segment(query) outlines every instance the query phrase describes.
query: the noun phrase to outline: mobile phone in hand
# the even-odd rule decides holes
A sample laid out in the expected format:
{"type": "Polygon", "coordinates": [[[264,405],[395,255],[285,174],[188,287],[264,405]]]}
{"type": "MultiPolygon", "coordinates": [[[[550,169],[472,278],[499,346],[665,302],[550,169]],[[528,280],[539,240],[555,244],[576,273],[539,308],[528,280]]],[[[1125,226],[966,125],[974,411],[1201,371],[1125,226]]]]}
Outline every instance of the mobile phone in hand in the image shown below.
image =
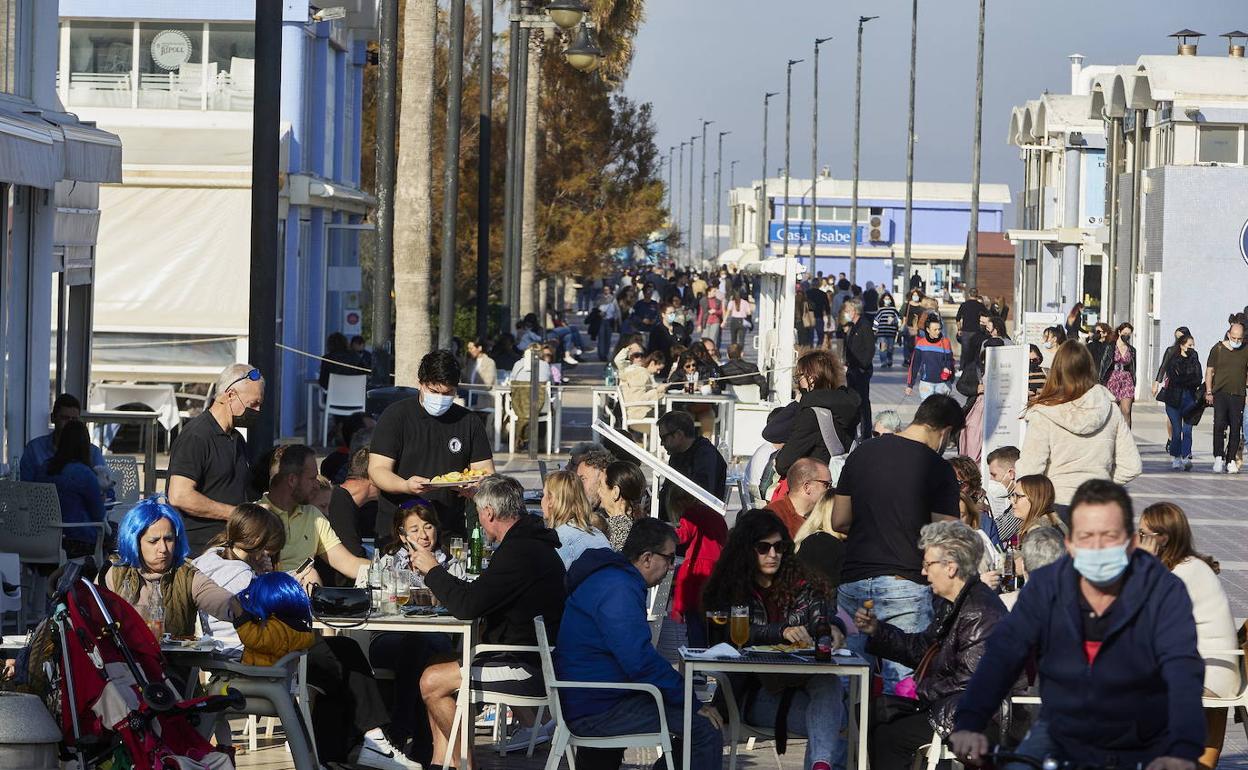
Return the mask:
{"type": "Polygon", "coordinates": [[[304,560],[304,561],[292,574],[298,575],[308,569],[313,563],[314,559],[310,557],[304,560]]]}

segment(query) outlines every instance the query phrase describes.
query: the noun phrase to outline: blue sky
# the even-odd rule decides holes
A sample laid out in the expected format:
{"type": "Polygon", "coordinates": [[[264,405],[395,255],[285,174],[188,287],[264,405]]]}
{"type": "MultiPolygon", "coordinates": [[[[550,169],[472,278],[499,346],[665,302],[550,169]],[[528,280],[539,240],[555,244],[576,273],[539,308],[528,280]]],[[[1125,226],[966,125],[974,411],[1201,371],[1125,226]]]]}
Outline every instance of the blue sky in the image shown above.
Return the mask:
{"type": "MultiPolygon", "coordinates": [[[[769,161],[772,173],[783,161],[785,63],[789,57],[807,59],[793,70],[792,175],[809,176],[812,91],[811,55],[815,36],[835,38],[820,48],[820,164],[830,164],[835,177],[851,176],[853,89],[857,16],[880,15],[865,27],[861,171],[863,179],[904,179],[911,0],[650,0],[625,91],[636,100],[653,102],[661,152],[700,132],[700,117],[717,122],[708,128],[708,221],[717,131],[732,130],[724,140],[724,176],[728,178],[728,160],[737,158],[737,185],[759,178],[761,167],[762,97],[765,90],[782,92],[772,100],[769,161]]],[[[1005,143],[1010,108],[1046,91],[1069,93],[1069,53],[1084,53],[1086,64],[1132,64],[1140,55],[1174,53],[1174,42],[1166,35],[1185,27],[1206,33],[1199,52],[1203,55],[1226,56],[1226,43],[1216,35],[1248,26],[1248,4],[1243,0],[1050,0],[1025,12],[1018,0],[988,0],[983,139],[983,181],[1017,185],[1023,169],[1016,150],[1005,143]]],[[[917,115],[916,178],[923,181],[970,182],[978,2],[974,0],[920,0],[917,115]]]]}

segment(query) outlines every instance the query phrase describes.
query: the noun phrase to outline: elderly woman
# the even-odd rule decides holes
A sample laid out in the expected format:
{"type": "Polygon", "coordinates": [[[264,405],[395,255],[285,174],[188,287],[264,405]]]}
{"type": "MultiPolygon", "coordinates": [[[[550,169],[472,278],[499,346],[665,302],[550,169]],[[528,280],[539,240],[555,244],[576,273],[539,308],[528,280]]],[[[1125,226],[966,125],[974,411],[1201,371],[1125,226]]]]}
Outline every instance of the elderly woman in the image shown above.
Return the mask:
{"type": "Polygon", "coordinates": [[[117,555],[105,578],[106,586],[130,603],[149,623],[162,614],[164,631],[176,637],[194,636],[197,613],[202,612],[218,620],[232,621],[237,609],[230,592],[213,581],[187,560],[189,548],[181,516],[162,496],[154,496],[139,502],[124,517],[118,532],[117,555]]]}
{"type": "Polygon", "coordinates": [[[978,568],[984,545],[977,533],[961,522],[943,521],[923,526],[918,545],[924,552],[922,573],[930,581],[933,592],[934,618],[929,628],[917,633],[907,633],[877,619],[868,607],[856,610],[854,624],[869,637],[867,651],[915,668],[917,702],[886,695],[897,706],[871,724],[870,761],[874,770],[905,770],[910,767],[916,750],[932,740],[933,730],[945,737],[952,731],[954,712],[982,656],[986,640],[1007,611],[995,593],[978,579],[978,568]]]}

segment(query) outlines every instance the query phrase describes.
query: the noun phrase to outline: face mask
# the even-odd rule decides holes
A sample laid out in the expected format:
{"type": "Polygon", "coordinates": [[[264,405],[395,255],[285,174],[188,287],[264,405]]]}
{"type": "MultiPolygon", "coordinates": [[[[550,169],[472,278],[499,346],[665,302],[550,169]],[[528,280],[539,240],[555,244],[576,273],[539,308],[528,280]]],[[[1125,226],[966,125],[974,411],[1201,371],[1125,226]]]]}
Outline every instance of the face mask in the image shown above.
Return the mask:
{"type": "Polygon", "coordinates": [[[1073,566],[1078,573],[1095,586],[1104,586],[1111,584],[1119,578],[1128,566],[1129,558],[1127,551],[1127,543],[1099,549],[1085,548],[1076,548],[1073,559],[1073,566]]]}
{"type": "Polygon", "coordinates": [[[251,428],[258,422],[260,415],[259,409],[244,406],[244,409],[242,413],[233,417],[234,427],[241,428],[251,428]]]}
{"type": "Polygon", "coordinates": [[[1052,349],[1054,346],[1054,342],[1050,340],[1051,341],[1045,341],[1042,346],[1046,349],[1052,349]]]}
{"type": "Polygon", "coordinates": [[[1243,345],[1242,340],[1228,340],[1227,344],[1230,349],[1235,350],[1239,349],[1243,345]]]}
{"type": "Polygon", "coordinates": [[[421,397],[421,403],[425,410],[431,415],[436,417],[445,414],[449,409],[453,402],[453,395],[422,392],[421,397]]]}
{"type": "Polygon", "coordinates": [[[990,498],[1003,499],[1008,501],[1009,491],[1005,485],[995,479],[989,478],[984,481],[984,489],[990,498]]]}
{"type": "Polygon", "coordinates": [[[1120,339],[1125,343],[1129,343],[1130,339],[1131,339],[1131,335],[1127,334],[1122,334],[1121,336],[1120,334],[1120,339]]]}
{"type": "Polygon", "coordinates": [[[675,323],[676,319],[676,315],[673,311],[666,314],[666,319],[669,324],[675,323]]]}

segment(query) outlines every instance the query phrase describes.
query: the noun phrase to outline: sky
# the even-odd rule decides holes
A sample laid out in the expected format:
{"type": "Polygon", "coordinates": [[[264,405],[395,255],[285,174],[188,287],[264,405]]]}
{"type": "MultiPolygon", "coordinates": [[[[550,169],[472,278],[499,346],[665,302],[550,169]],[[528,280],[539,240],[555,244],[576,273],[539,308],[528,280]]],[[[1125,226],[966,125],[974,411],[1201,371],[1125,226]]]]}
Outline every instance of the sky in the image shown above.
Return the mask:
{"type": "MultiPolygon", "coordinates": [[[[834,38],[821,46],[819,159],[838,179],[852,176],[853,106],[857,16],[879,15],[865,26],[860,178],[898,181],[905,179],[911,0],[649,0],[625,91],[633,100],[653,103],[661,153],[701,132],[701,118],[716,122],[707,128],[707,219],[711,222],[717,132],[732,131],[724,140],[724,178],[729,178],[729,160],[739,160],[735,177],[738,187],[760,177],[762,158],[762,98],[765,91],[780,92],[771,101],[768,160],[770,174],[783,165],[785,66],[789,58],[807,60],[793,68],[791,175],[809,179],[813,90],[811,61],[815,36],[834,38]]],[[[1084,54],[1084,64],[1131,64],[1144,54],[1174,54],[1176,42],[1166,36],[1185,27],[1205,33],[1199,54],[1225,57],[1227,46],[1218,34],[1248,27],[1248,2],[1241,0],[1054,0],[1026,5],[1018,0],[987,0],[982,180],[986,183],[1007,183],[1016,196],[1023,169],[1017,149],[1005,144],[1011,108],[1046,92],[1070,93],[1070,53],[1084,54]]],[[[915,176],[918,181],[970,182],[974,118],[977,3],[973,0],[920,0],[917,81],[915,176]]]]}

